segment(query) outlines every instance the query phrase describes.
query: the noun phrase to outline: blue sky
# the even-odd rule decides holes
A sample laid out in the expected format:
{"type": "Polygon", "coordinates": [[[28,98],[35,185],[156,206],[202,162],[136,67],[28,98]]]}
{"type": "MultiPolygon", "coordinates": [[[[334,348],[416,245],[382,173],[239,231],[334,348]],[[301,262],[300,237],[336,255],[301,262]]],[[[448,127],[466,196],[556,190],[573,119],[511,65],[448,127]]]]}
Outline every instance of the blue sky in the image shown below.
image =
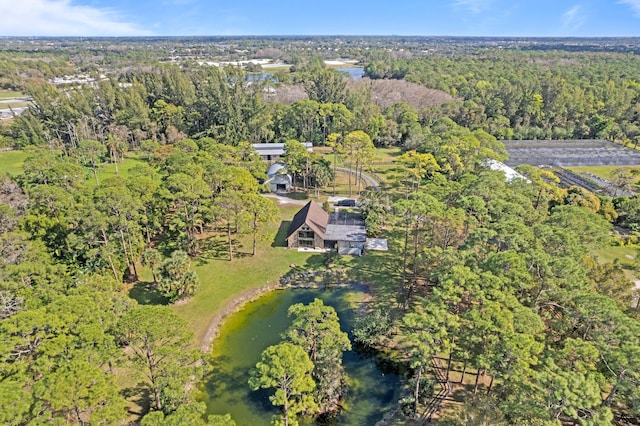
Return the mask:
{"type": "Polygon", "coordinates": [[[640,0],[528,0],[398,0],[394,1],[364,0],[208,0],[0,0],[0,36],[98,36],[147,35],[423,35],[490,36],[640,36],[640,0]]]}

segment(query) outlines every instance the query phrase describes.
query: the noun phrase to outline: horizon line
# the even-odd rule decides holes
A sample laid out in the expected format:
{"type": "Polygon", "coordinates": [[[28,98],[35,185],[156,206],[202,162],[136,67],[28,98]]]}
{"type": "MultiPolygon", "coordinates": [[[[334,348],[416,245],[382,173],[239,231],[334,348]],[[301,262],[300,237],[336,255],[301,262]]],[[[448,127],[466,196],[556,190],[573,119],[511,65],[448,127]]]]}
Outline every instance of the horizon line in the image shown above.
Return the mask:
{"type": "Polygon", "coordinates": [[[236,35],[210,34],[208,35],[88,35],[84,36],[72,35],[34,35],[26,36],[0,35],[0,39],[150,39],[183,38],[269,38],[277,37],[298,38],[333,37],[364,38],[386,37],[393,38],[441,38],[474,39],[500,39],[504,40],[517,39],[570,39],[574,40],[587,39],[640,39],[640,35],[636,36],[610,35],[573,36],[533,35],[427,35],[377,34],[270,34],[254,35],[248,34],[236,35]]]}

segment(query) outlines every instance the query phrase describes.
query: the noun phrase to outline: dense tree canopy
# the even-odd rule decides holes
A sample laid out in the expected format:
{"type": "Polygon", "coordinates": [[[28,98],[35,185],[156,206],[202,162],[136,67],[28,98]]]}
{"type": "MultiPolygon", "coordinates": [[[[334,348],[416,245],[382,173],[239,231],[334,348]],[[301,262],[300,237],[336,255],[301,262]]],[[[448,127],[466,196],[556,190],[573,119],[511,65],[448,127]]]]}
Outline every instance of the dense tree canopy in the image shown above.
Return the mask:
{"type": "MultiPolygon", "coordinates": [[[[437,387],[430,372],[441,372],[437,381],[451,384],[455,367],[468,385],[463,411],[443,419],[444,424],[533,424],[638,422],[640,415],[640,332],[637,300],[620,264],[600,261],[591,254],[610,243],[613,222],[632,231],[640,230],[640,205],[637,198],[606,199],[579,188],[561,189],[553,172],[528,166],[518,168],[529,180],[505,181],[503,173],[487,170],[486,160],[507,158],[500,139],[604,138],[631,146],[640,142],[640,69],[636,54],[568,50],[441,48],[427,55],[409,39],[410,53],[372,48],[356,54],[367,61],[366,74],[373,79],[402,79],[450,94],[449,102],[419,109],[405,99],[382,103],[373,95],[373,86],[352,86],[343,75],[285,47],[278,55],[291,61],[295,72],[281,72],[271,80],[249,80],[241,68],[152,62],[143,50],[99,50],[105,64],[119,65],[93,85],[53,85],[45,81],[78,65],[98,77],[98,69],[73,41],[68,44],[76,56],[42,45],[50,56],[17,42],[14,53],[0,53],[0,85],[24,90],[32,99],[27,111],[2,125],[0,144],[25,149],[24,173],[16,178],[0,176],[0,422],[8,424],[73,423],[118,424],[128,417],[116,374],[132,370],[150,396],[152,412],[141,421],[148,425],[205,424],[203,404],[194,402],[188,385],[204,368],[201,354],[193,350],[189,326],[168,307],[136,305],[125,293],[125,284],[138,281],[141,264],[152,272],[151,290],[161,292],[169,302],[194,295],[199,283],[190,261],[210,248],[201,241],[212,233],[226,240],[222,253],[234,262],[241,233],[252,233],[253,255],[258,255],[258,238],[264,225],[278,216],[274,202],[258,195],[266,168],[250,143],[283,142],[287,147],[283,160],[304,188],[319,191],[336,177],[338,156],[349,168],[349,195],[353,194],[377,147],[398,147],[401,151],[389,167],[383,191],[368,191],[360,198],[370,234],[389,238],[391,251],[375,265],[390,282],[384,301],[358,324],[354,336],[375,349],[385,345],[409,371],[402,406],[410,416],[419,416],[437,387]],[[277,103],[272,93],[296,87],[304,92],[301,98],[277,103]],[[331,148],[330,158],[310,154],[300,141],[331,148]],[[115,176],[100,177],[106,163],[115,166],[115,176]],[[124,158],[137,163],[124,172],[124,158]]],[[[281,422],[294,424],[297,415],[333,412],[339,407],[346,385],[340,356],[351,346],[332,309],[317,301],[290,308],[293,325],[284,335],[285,342],[267,349],[251,378],[250,387],[274,389],[271,401],[284,409],[281,422]]],[[[612,178],[628,191],[635,176],[621,169],[612,178]]],[[[230,424],[228,416],[213,416],[207,424],[230,424]]],[[[175,52],[162,44],[163,55],[175,52]]],[[[245,41],[254,51],[258,41],[245,41]]]]}

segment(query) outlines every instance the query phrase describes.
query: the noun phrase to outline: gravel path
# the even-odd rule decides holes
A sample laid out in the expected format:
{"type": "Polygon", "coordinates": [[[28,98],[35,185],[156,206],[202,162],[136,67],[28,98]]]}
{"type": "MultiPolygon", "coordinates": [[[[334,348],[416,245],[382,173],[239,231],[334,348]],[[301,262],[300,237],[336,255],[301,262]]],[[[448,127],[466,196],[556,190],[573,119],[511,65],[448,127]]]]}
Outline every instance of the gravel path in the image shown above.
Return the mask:
{"type": "MultiPolygon", "coordinates": [[[[380,186],[378,182],[370,175],[365,173],[360,173],[362,174],[359,174],[371,189],[378,190],[380,186]]],[[[340,167],[336,167],[336,170],[339,171],[346,173],[350,173],[355,176],[357,176],[356,172],[352,170],[351,171],[347,168],[340,167]]]]}
{"type": "Polygon", "coordinates": [[[288,204],[301,205],[301,206],[305,205],[310,201],[308,200],[298,200],[291,198],[286,195],[284,195],[273,193],[264,193],[266,194],[261,194],[265,197],[274,199],[279,204],[288,204]]]}

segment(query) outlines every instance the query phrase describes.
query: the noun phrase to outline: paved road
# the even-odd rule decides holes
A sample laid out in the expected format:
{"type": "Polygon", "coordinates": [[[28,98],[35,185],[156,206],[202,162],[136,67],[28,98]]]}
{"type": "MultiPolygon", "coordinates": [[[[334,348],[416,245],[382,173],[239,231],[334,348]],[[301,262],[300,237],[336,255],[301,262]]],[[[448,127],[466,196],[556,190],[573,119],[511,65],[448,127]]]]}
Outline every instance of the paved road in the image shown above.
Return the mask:
{"type": "MultiPolygon", "coordinates": [[[[378,182],[371,176],[370,175],[365,173],[361,173],[361,175],[362,179],[366,182],[369,187],[374,190],[379,190],[380,186],[378,182]]],[[[341,167],[336,167],[336,171],[342,171],[340,172],[350,173],[350,169],[341,167]]],[[[351,170],[351,174],[355,176],[357,176],[356,172],[353,170],[351,170]]]]}

